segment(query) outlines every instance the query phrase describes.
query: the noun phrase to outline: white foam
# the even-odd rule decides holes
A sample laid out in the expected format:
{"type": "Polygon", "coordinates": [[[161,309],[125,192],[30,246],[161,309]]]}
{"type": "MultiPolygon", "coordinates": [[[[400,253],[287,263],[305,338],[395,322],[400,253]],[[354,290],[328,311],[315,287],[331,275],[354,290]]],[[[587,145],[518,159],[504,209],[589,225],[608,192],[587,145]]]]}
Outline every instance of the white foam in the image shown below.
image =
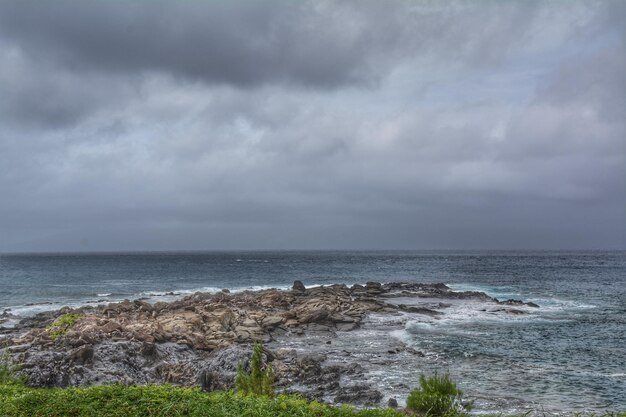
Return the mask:
{"type": "Polygon", "coordinates": [[[57,310],[63,307],[77,308],[85,306],[93,306],[103,304],[106,302],[94,301],[76,301],[74,302],[60,302],[36,304],[9,307],[12,314],[18,317],[31,317],[40,313],[57,310]]]}
{"type": "MultiPolygon", "coordinates": [[[[222,292],[222,288],[208,286],[189,289],[167,291],[145,291],[132,295],[116,297],[111,297],[114,293],[98,293],[96,297],[106,297],[106,300],[79,300],[38,303],[26,305],[9,306],[7,309],[16,316],[23,317],[30,317],[40,313],[57,310],[63,306],[67,306],[73,308],[78,308],[84,306],[92,306],[122,301],[125,299],[142,299],[149,302],[166,301],[173,301],[198,292],[215,294],[216,293],[222,292]]],[[[288,290],[291,286],[265,286],[258,285],[252,286],[229,288],[230,293],[240,293],[246,291],[258,291],[270,289],[288,290]]],[[[307,288],[317,287],[312,285],[307,288]]]]}
{"type": "Polygon", "coordinates": [[[540,306],[540,309],[545,312],[554,311],[589,309],[597,308],[598,306],[584,302],[554,297],[548,293],[548,297],[536,296],[521,293],[512,287],[506,286],[492,286],[476,284],[460,283],[454,283],[452,284],[445,284],[454,291],[474,291],[483,292],[489,296],[502,301],[509,299],[520,299],[526,302],[532,302],[540,306]]]}

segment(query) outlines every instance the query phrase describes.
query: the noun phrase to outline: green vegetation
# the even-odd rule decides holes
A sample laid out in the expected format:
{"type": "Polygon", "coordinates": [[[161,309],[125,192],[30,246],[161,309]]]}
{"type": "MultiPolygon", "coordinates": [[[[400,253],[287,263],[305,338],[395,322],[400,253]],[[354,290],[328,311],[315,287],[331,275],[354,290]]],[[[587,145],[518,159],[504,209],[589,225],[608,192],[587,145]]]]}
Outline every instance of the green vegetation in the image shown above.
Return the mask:
{"type": "Polygon", "coordinates": [[[0,387],[3,385],[12,385],[10,386],[19,385],[23,385],[25,381],[22,377],[18,376],[18,372],[20,368],[20,365],[14,363],[9,355],[9,351],[5,349],[3,353],[0,357],[0,387]]]}
{"type": "Polygon", "coordinates": [[[261,395],[274,396],[274,375],[272,365],[268,363],[264,370],[262,366],[263,345],[258,342],[254,345],[249,374],[245,371],[243,361],[240,361],[236,378],[236,386],[237,392],[243,395],[261,395]]]}
{"type": "Polygon", "coordinates": [[[60,337],[65,335],[67,332],[82,316],[78,314],[71,313],[67,313],[60,316],[53,322],[51,326],[47,328],[48,333],[52,340],[56,340],[60,337]]]}
{"type": "Polygon", "coordinates": [[[424,416],[441,417],[445,417],[468,416],[467,412],[471,410],[471,404],[464,404],[462,400],[462,392],[450,378],[448,374],[440,376],[436,374],[428,378],[422,374],[420,377],[420,387],[412,390],[407,399],[407,408],[424,416]]]}
{"type": "Polygon", "coordinates": [[[348,406],[335,407],[313,402],[309,402],[298,397],[281,395],[272,398],[267,396],[245,396],[227,392],[206,393],[196,388],[178,388],[166,385],[152,386],[125,386],[117,385],[59,389],[34,389],[10,385],[0,385],[0,417],[32,417],[41,416],[52,417],[61,416],[154,417],[159,416],[262,417],[405,417],[402,413],[389,409],[357,410],[348,406]]]}
{"type": "MultiPolygon", "coordinates": [[[[196,388],[180,388],[167,385],[143,386],[128,386],[116,385],[58,389],[35,389],[17,385],[0,385],[0,417],[60,417],[64,416],[115,417],[175,417],[179,416],[238,417],[406,417],[405,413],[389,409],[379,409],[359,410],[345,406],[331,406],[307,401],[295,396],[279,395],[275,397],[249,395],[245,396],[236,394],[231,391],[206,393],[196,388]]],[[[603,417],[626,417],[626,413],[606,413],[603,417]]],[[[595,416],[591,414],[575,414],[581,417],[595,416]]]]}
{"type": "MultiPolygon", "coordinates": [[[[66,416],[115,417],[175,417],[179,416],[240,417],[382,417],[435,416],[458,417],[467,415],[467,408],[461,405],[461,393],[447,375],[428,378],[420,376],[420,388],[413,390],[407,401],[409,409],[404,411],[383,408],[359,410],[349,406],[330,406],[314,401],[310,402],[294,395],[269,396],[266,390],[259,396],[254,389],[247,391],[240,387],[239,374],[237,384],[241,394],[231,391],[207,393],[197,388],[181,388],[168,385],[132,386],[115,385],[69,388],[42,389],[26,387],[15,374],[17,369],[6,352],[0,359],[0,417],[62,417],[66,416]]],[[[261,369],[262,345],[255,346],[249,375],[240,368],[240,374],[247,383],[273,381],[268,370],[261,369]]],[[[605,413],[603,417],[626,417],[626,413],[605,413]]],[[[602,417],[592,414],[573,414],[579,417],[602,417]]]]}

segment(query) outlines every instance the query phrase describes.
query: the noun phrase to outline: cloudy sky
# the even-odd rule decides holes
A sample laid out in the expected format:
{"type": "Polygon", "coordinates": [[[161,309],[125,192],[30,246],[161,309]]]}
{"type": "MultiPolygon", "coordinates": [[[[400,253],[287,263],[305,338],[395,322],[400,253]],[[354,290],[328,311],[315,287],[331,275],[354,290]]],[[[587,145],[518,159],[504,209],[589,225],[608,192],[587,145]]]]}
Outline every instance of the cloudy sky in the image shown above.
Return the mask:
{"type": "Polygon", "coordinates": [[[0,251],[271,249],[626,248],[626,1],[595,1],[287,0],[161,1],[97,0],[4,0],[0,2],[0,251]]]}

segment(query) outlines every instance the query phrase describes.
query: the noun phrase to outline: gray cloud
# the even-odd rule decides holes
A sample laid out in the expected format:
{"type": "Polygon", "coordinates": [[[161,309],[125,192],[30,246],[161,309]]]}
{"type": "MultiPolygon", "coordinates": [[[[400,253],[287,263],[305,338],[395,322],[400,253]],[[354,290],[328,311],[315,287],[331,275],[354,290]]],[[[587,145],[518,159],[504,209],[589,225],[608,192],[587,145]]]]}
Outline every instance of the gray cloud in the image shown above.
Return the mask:
{"type": "Polygon", "coordinates": [[[626,132],[625,110],[626,72],[623,8],[620,2],[569,2],[566,10],[559,2],[362,2],[99,2],[69,1],[49,3],[7,1],[0,3],[0,167],[0,250],[77,250],[86,239],[91,250],[160,249],[313,248],[625,248],[626,132]]]}
{"type": "Polygon", "coordinates": [[[231,2],[227,1],[174,3],[165,1],[147,3],[142,1],[114,1],[110,2],[70,0],[56,3],[47,3],[12,1],[3,2],[0,12],[3,33],[23,47],[59,64],[72,68],[83,68],[95,71],[162,71],[186,78],[198,79],[213,83],[230,83],[243,86],[252,86],[262,83],[279,81],[326,87],[359,80],[371,45],[375,50],[377,41],[363,33],[367,20],[365,16],[335,7],[319,2],[272,1],[268,2],[231,2]]]}

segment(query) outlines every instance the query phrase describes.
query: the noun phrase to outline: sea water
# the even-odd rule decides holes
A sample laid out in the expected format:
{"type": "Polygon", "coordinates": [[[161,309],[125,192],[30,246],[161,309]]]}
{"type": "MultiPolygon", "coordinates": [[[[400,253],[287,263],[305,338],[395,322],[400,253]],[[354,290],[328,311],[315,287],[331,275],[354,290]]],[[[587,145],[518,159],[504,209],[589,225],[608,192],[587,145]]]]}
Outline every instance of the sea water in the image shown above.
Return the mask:
{"type": "Polygon", "coordinates": [[[268,252],[37,254],[0,255],[0,309],[21,317],[60,307],[104,303],[125,299],[171,300],[196,291],[218,291],[225,288],[235,291],[266,288],[289,288],[296,278],[308,285],[349,284],[376,281],[444,282],[456,290],[477,290],[499,299],[521,299],[539,304],[540,308],[524,316],[493,315],[467,303],[452,305],[441,320],[407,320],[402,329],[391,332],[389,336],[401,340],[426,355],[413,369],[400,366],[397,376],[392,369],[382,380],[404,378],[407,386],[416,383],[419,372],[449,372],[459,383],[469,397],[475,399],[479,411],[509,411],[543,408],[548,411],[626,410],[626,252],[487,252],[428,251],[424,252],[268,252]]]}

